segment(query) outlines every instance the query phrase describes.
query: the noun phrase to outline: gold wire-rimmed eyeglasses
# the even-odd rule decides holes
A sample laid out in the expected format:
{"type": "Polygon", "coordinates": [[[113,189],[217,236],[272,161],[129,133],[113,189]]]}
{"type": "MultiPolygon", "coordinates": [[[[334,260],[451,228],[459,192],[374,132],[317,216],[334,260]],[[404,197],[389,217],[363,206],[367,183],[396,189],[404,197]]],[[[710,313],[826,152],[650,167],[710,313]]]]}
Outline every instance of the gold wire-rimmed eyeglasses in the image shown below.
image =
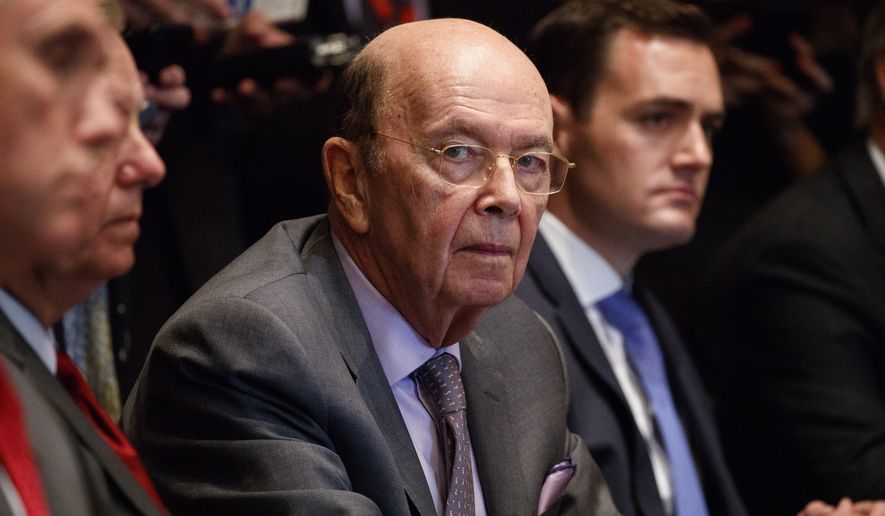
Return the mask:
{"type": "Polygon", "coordinates": [[[437,163],[436,170],[442,181],[453,186],[472,188],[478,188],[485,184],[495,171],[497,160],[503,157],[508,159],[511,165],[518,189],[525,193],[535,195],[547,195],[559,192],[562,188],[569,169],[575,168],[575,164],[562,156],[548,152],[534,151],[515,156],[496,153],[490,149],[480,145],[457,143],[448,144],[441,148],[426,147],[394,136],[376,132],[371,134],[392,139],[436,154],[437,163]]]}

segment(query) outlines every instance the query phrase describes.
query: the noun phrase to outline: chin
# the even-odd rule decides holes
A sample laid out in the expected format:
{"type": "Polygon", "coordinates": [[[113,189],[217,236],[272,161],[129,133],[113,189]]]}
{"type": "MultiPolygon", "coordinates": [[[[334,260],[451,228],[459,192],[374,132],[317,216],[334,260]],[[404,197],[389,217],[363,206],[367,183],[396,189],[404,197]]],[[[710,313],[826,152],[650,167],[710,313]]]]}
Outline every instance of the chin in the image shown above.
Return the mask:
{"type": "Polygon", "coordinates": [[[101,260],[95,263],[94,268],[97,276],[107,279],[113,279],[127,274],[132,268],[135,262],[134,252],[130,250],[126,252],[119,252],[105,257],[101,260]]]}
{"type": "Polygon", "coordinates": [[[652,244],[650,250],[662,250],[688,243],[693,237],[695,233],[695,225],[693,220],[689,222],[685,221],[670,221],[666,224],[659,224],[647,230],[646,234],[645,241],[652,244]]]}
{"type": "Polygon", "coordinates": [[[510,296],[514,290],[512,282],[478,280],[470,284],[458,297],[460,304],[464,306],[475,306],[490,307],[498,304],[502,302],[510,296]]]}

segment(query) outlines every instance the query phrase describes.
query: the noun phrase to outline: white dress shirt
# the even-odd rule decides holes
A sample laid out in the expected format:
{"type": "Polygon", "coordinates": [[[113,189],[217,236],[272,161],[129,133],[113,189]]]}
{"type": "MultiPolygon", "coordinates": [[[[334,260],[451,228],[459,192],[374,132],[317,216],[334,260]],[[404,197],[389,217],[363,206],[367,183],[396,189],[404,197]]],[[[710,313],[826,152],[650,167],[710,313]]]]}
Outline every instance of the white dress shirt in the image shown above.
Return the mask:
{"type": "Polygon", "coordinates": [[[44,327],[35,315],[15,298],[3,289],[0,289],[0,308],[16,329],[54,376],[57,369],[56,342],[52,329],[44,327]]]}
{"type": "MultiPolygon", "coordinates": [[[[333,242],[348,281],[354,293],[370,334],[376,352],[379,358],[425,475],[437,513],[443,516],[447,494],[444,490],[447,474],[442,450],[430,409],[423,403],[417,384],[410,375],[430,358],[445,352],[452,354],[460,362],[459,342],[440,349],[432,348],[367,279],[334,235],[333,242]]],[[[473,475],[475,512],[476,516],[484,516],[486,512],[474,454],[471,454],[473,475]]]]}
{"type": "Polygon", "coordinates": [[[885,156],[882,151],[872,139],[867,139],[867,148],[874,166],[883,182],[885,185],[885,156]]]}
{"type": "Polygon", "coordinates": [[[599,301],[624,288],[624,282],[615,270],[590,246],[575,234],[553,215],[548,212],[543,215],[539,227],[539,231],[547,243],[575,293],[598,339],[632,413],[635,422],[647,446],[658,490],[666,510],[671,514],[673,510],[673,493],[667,455],[655,434],[653,422],[653,409],[648,402],[640,381],[633,370],[626,355],[623,336],[619,330],[607,322],[595,305],[599,301]]]}

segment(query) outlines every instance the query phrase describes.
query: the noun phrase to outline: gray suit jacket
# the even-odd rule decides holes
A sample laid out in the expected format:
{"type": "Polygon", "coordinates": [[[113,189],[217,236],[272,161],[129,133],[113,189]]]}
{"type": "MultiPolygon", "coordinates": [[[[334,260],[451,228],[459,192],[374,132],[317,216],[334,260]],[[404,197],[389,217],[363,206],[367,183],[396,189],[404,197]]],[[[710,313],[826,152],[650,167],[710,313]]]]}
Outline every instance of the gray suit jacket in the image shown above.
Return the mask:
{"type": "MultiPolygon", "coordinates": [[[[192,297],[160,331],[124,412],[124,425],[172,510],[184,514],[436,514],[423,472],[355,299],[335,253],[324,216],[281,223],[192,297]]],[[[545,473],[557,462],[570,455],[579,468],[555,512],[615,513],[602,477],[580,440],[566,429],[566,386],[562,360],[550,330],[520,302],[512,298],[488,314],[473,333],[461,341],[463,378],[468,398],[468,421],[485,500],[490,514],[514,515],[535,514],[545,473]]]]}
{"type": "Polygon", "coordinates": [[[22,404],[28,433],[51,513],[75,516],[111,515],[160,515],[159,509],[81,412],[62,385],[49,371],[0,310],[0,358],[22,404]]]}

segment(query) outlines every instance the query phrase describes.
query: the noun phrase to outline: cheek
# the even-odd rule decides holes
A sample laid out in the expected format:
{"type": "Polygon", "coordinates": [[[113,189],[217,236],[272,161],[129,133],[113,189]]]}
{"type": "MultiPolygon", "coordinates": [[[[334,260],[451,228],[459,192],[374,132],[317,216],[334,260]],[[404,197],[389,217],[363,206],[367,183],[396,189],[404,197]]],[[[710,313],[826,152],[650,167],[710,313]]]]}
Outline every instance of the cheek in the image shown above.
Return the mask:
{"type": "Polygon", "coordinates": [[[523,201],[523,210],[520,215],[519,221],[520,233],[520,252],[518,258],[521,258],[524,252],[526,259],[531,250],[540,220],[545,210],[547,202],[547,198],[530,198],[523,201]]]}
{"type": "Polygon", "coordinates": [[[698,174],[696,179],[697,183],[700,200],[703,201],[706,193],[707,186],[709,182],[710,172],[709,168],[702,172],[698,174]]]}
{"type": "MultiPolygon", "coordinates": [[[[0,68],[0,98],[4,99],[3,114],[3,124],[8,127],[31,125],[32,126],[43,126],[62,111],[68,111],[69,116],[73,116],[73,102],[68,95],[63,95],[56,80],[44,72],[30,59],[12,59],[0,68]]],[[[23,137],[34,139],[34,134],[25,133],[23,137]]]]}
{"type": "Polygon", "coordinates": [[[430,278],[439,276],[449,258],[449,248],[461,216],[453,214],[451,204],[431,187],[416,179],[408,180],[404,178],[401,184],[379,183],[370,192],[371,200],[370,231],[377,233],[371,238],[379,247],[377,251],[379,261],[387,263],[386,267],[395,269],[412,281],[436,283],[430,278]]]}

